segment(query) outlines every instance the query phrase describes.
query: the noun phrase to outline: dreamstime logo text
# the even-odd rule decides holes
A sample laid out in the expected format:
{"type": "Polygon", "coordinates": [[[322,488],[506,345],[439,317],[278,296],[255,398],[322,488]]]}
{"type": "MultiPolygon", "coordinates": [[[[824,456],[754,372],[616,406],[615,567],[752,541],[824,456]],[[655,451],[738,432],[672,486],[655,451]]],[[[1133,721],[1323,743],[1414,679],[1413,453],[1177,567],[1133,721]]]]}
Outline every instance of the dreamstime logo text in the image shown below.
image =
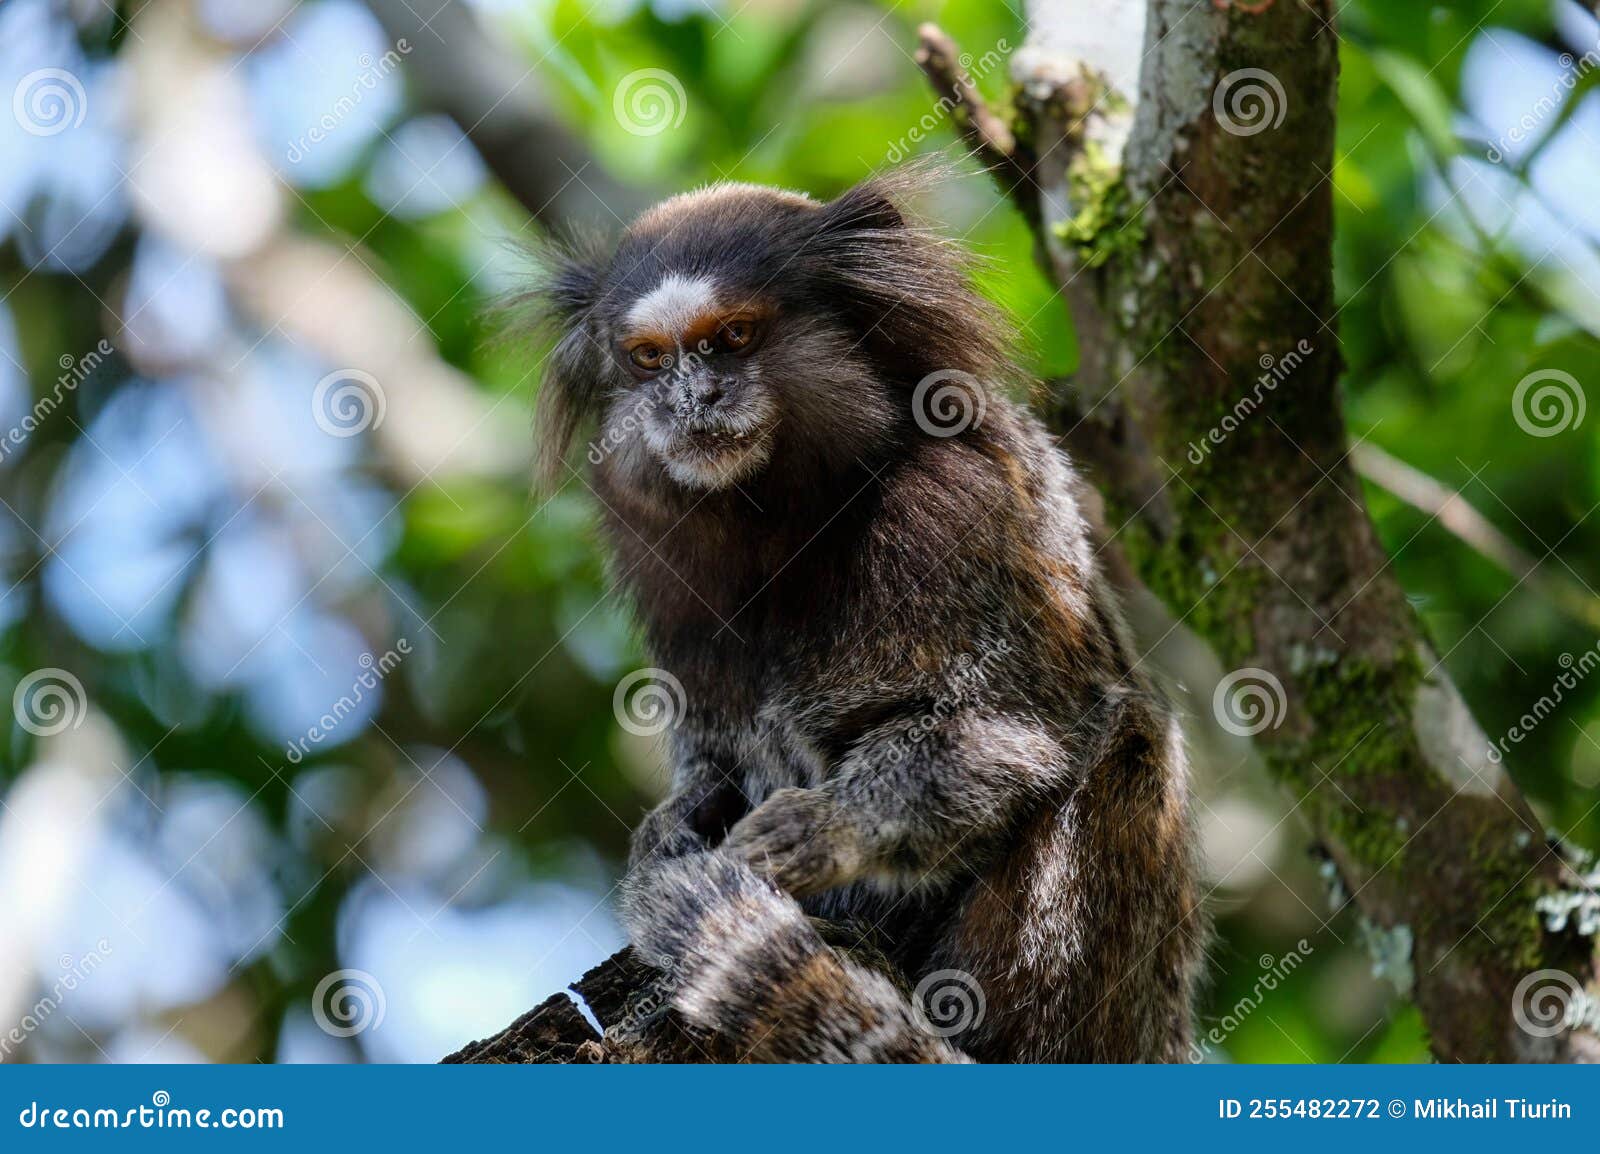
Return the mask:
{"type": "Polygon", "coordinates": [[[631,135],[649,137],[677,127],[683,122],[687,109],[687,96],[683,85],[673,73],[660,68],[646,68],[631,72],[622,78],[613,94],[613,112],[620,126],[631,135]]]}
{"type": "Polygon", "coordinates": [[[586,457],[591,465],[598,466],[643,428],[645,416],[653,406],[668,401],[672,390],[680,384],[685,375],[702,363],[712,350],[708,339],[679,358],[669,353],[662,357],[663,372],[641,385],[637,400],[620,414],[613,413],[597,438],[588,443],[586,457]]]}
{"type": "Polygon", "coordinates": [[[1213,112],[1220,126],[1229,134],[1242,137],[1254,135],[1281,126],[1287,112],[1287,98],[1282,84],[1273,73],[1258,68],[1245,68],[1228,73],[1222,78],[1213,94],[1213,112]]]}
{"type": "Polygon", "coordinates": [[[685,713],[687,702],[683,685],[674,675],[663,669],[651,667],[633,671],[621,679],[614,690],[613,709],[617,722],[626,731],[637,736],[655,736],[679,725],[685,713]]]}
{"type": "Polygon", "coordinates": [[[615,1022],[609,1024],[606,1033],[607,1037],[633,1038],[666,1008],[678,966],[677,960],[664,954],[648,963],[661,972],[649,981],[643,991],[629,1000],[623,1012],[615,1022]]]}
{"type": "Polygon", "coordinates": [[[23,1128],[71,1130],[90,1129],[140,1129],[177,1130],[200,1129],[284,1129],[285,1123],[284,1110],[274,1107],[226,1107],[219,1110],[172,1106],[172,1095],[164,1090],[157,1090],[151,1096],[150,1104],[121,1109],[106,1107],[77,1107],[42,1105],[35,1099],[19,1112],[18,1121],[23,1128]]]}
{"type": "Polygon", "coordinates": [[[1530,111],[1523,115],[1486,150],[1486,157],[1491,163],[1500,164],[1510,152],[1516,151],[1523,142],[1531,140],[1539,126],[1558,111],[1588,74],[1600,65],[1600,45],[1575,59],[1571,53],[1563,53],[1558,61],[1562,71],[1548,93],[1537,100],[1530,111]]]}
{"type": "Polygon", "coordinates": [[[1272,992],[1312,954],[1314,948],[1303,938],[1296,942],[1295,948],[1276,960],[1271,954],[1263,954],[1259,960],[1260,967],[1264,972],[1257,978],[1250,991],[1242,997],[1199,1039],[1191,1044],[1188,1057],[1191,1063],[1201,1063],[1216,1047],[1221,1045],[1263,1002],[1268,994],[1272,992]]]}
{"type": "Polygon", "coordinates": [[[288,143],[285,159],[291,164],[299,164],[314,146],[324,141],[349,115],[363,101],[365,93],[375,90],[380,82],[394,71],[399,65],[401,57],[408,55],[412,49],[406,38],[399,38],[394,49],[387,50],[375,63],[369,53],[363,53],[358,60],[361,72],[352,85],[349,93],[340,97],[329,112],[323,114],[307,132],[288,143]]]}
{"type": "Polygon", "coordinates": [[[57,363],[61,370],[50,393],[39,398],[30,411],[0,439],[0,461],[23,443],[63,402],[66,396],[72,393],[97,370],[112,353],[114,348],[103,337],[89,352],[80,357],[62,354],[57,363]]]}
{"type": "Polygon", "coordinates": [[[370,653],[364,653],[358,659],[363,671],[357,677],[350,692],[340,697],[327,713],[323,714],[303,737],[290,742],[286,749],[286,755],[291,764],[299,764],[314,745],[318,745],[328,737],[388,675],[412,649],[408,639],[402,638],[380,657],[376,658],[370,653]]]}
{"type": "Polygon", "coordinates": [[[1292,349],[1279,358],[1264,353],[1257,362],[1262,371],[1257,377],[1251,392],[1241,396],[1228,413],[1201,438],[1190,443],[1186,455],[1191,464],[1198,466],[1203,463],[1213,447],[1219,446],[1262,405],[1267,394],[1274,392],[1278,386],[1292,374],[1315,349],[1309,340],[1301,338],[1292,349]]]}
{"type": "Polygon", "coordinates": [[[8,1057],[60,1007],[66,995],[75,990],[96,971],[112,951],[112,946],[106,939],[99,939],[94,949],[78,958],[63,954],[59,961],[62,972],[54,981],[51,986],[25,1013],[21,1021],[0,1038],[0,1057],[8,1057]]]}
{"type": "Polygon", "coordinates": [[[1011,646],[1005,639],[996,640],[977,658],[965,653],[961,654],[942,671],[944,687],[927,711],[917,717],[911,725],[885,745],[883,754],[890,763],[897,764],[910,754],[912,747],[924,740],[957,713],[987,682],[997,664],[1011,654],[1011,646]]]}
{"type": "MultiPolygon", "coordinates": [[[[898,164],[915,150],[914,146],[923,142],[949,118],[956,109],[962,107],[962,102],[949,95],[944,95],[937,101],[932,110],[926,113],[899,140],[892,142],[886,153],[886,160],[892,164],[898,164]]],[[[1003,62],[1012,49],[1008,41],[1003,37],[997,40],[995,47],[975,58],[970,52],[962,52],[958,59],[961,70],[973,81],[980,80],[1003,62]]]]}
{"type": "Polygon", "coordinates": [[[1256,667],[1246,667],[1229,674],[1220,680],[1213,695],[1213,712],[1220,726],[1234,736],[1249,737],[1281,725],[1287,711],[1286,692],[1278,678],[1268,670],[1256,667]]]}
{"type": "Polygon", "coordinates": [[[1500,739],[1489,746],[1488,755],[1491,762],[1500,763],[1511,745],[1518,745],[1561,704],[1567,693],[1574,690],[1595,669],[1600,666],[1600,642],[1596,642],[1575,658],[1569,653],[1564,653],[1557,659],[1564,672],[1558,675],[1548,691],[1539,698],[1500,739]]]}

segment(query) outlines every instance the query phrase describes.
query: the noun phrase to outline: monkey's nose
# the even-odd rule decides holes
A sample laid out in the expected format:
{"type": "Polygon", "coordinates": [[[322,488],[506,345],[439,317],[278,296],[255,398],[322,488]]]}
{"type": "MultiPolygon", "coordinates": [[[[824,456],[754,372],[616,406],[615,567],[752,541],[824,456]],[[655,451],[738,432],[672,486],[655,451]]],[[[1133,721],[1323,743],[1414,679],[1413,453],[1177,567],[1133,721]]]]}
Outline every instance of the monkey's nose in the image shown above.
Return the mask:
{"type": "Polygon", "coordinates": [[[702,404],[708,406],[713,405],[723,397],[724,390],[721,384],[716,380],[709,379],[697,382],[691,388],[695,399],[702,404]]]}

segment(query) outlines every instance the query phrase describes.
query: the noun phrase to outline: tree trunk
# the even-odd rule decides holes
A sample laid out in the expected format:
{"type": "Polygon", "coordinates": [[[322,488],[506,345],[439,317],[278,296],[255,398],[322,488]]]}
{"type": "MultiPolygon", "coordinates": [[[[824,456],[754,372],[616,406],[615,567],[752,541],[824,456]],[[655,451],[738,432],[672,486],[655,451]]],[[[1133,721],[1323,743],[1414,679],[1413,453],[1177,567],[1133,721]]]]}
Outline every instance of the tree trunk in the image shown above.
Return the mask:
{"type": "Polygon", "coordinates": [[[1086,350],[1077,378],[1054,391],[1052,418],[1103,490],[1116,539],[1146,584],[1235,671],[1219,685],[1216,707],[1225,726],[1254,733],[1271,773],[1288,788],[1330,855],[1387,969],[1417,1004],[1441,1061],[1595,1060],[1600,1042],[1589,1029],[1551,1029],[1552,994],[1575,1021],[1596,1004],[1595,943],[1571,928],[1548,930],[1535,901],[1581,882],[1546,837],[1437,659],[1391,571],[1362,498],[1342,420],[1332,263],[1332,178],[1338,57],[1331,0],[1241,4],[1149,3],[1138,92],[1127,91],[1126,45],[1106,46],[1096,0],[1040,0],[1028,6],[1033,32],[1019,58],[1018,135],[1035,179],[1020,194],[1086,350]]]}

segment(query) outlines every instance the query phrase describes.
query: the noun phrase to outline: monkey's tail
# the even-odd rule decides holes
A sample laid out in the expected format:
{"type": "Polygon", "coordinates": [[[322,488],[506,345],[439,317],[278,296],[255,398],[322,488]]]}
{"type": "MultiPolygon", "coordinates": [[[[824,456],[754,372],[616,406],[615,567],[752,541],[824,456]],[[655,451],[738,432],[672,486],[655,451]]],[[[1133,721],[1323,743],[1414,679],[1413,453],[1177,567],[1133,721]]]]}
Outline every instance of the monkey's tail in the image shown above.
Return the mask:
{"type": "Polygon", "coordinates": [[[969,1060],[917,1019],[908,1001],[888,978],[841,957],[824,942],[797,903],[738,862],[716,853],[701,853],[652,866],[626,888],[622,912],[633,933],[635,952],[667,973],[673,1008],[694,1027],[716,1033],[746,1062],[947,1063],[969,1060]]]}

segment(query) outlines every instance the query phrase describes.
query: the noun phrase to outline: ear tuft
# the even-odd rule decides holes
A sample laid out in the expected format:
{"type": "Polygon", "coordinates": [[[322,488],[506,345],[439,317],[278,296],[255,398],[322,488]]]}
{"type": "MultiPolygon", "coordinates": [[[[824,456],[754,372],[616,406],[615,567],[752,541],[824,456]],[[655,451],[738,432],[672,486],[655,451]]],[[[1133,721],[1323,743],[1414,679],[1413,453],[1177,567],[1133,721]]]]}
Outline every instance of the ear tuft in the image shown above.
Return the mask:
{"type": "Polygon", "coordinates": [[[891,231],[906,228],[906,215],[894,198],[893,193],[881,183],[869,180],[853,187],[824,207],[823,231],[891,231]]]}
{"type": "Polygon", "coordinates": [[[889,375],[914,383],[933,371],[956,369],[993,384],[1010,377],[1008,327],[993,305],[973,290],[970,280],[973,262],[968,253],[923,225],[911,208],[916,200],[955,175],[945,163],[932,160],[907,163],[858,184],[821,208],[816,231],[808,237],[798,259],[818,289],[817,298],[860,335],[860,343],[889,375]]]}
{"type": "Polygon", "coordinates": [[[513,296],[506,305],[516,319],[510,329],[553,342],[545,358],[536,415],[537,483],[544,491],[554,491],[564,478],[566,454],[578,429],[598,401],[599,368],[593,351],[598,347],[591,331],[591,314],[597,302],[607,251],[598,237],[572,236],[539,239],[523,250],[533,267],[531,287],[513,296]]]}

